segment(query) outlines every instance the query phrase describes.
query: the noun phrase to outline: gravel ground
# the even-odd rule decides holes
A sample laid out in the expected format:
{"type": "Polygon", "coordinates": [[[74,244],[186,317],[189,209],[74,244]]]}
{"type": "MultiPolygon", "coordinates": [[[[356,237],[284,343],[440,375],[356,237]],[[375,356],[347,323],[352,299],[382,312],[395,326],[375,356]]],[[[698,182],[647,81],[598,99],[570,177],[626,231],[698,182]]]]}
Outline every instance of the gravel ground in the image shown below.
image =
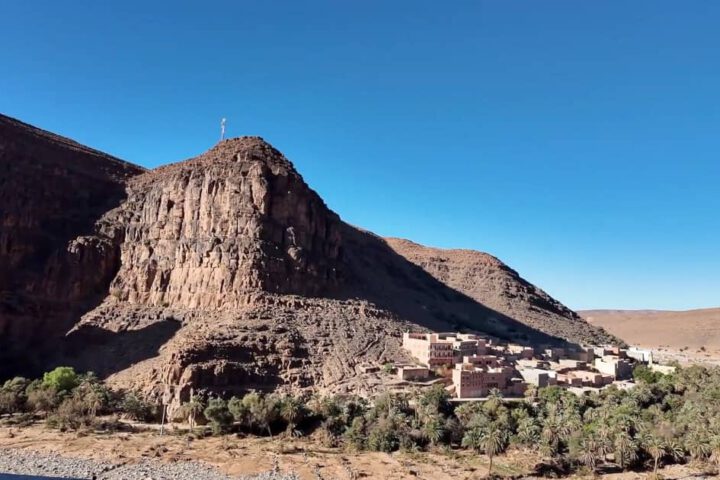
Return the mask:
{"type": "Polygon", "coordinates": [[[13,449],[0,449],[0,477],[3,473],[23,475],[37,475],[61,478],[111,480],[196,480],[200,479],[211,480],[299,480],[296,475],[271,472],[251,476],[239,477],[228,476],[207,465],[196,462],[187,462],[165,463],[153,460],[144,460],[140,462],[121,465],[85,459],[65,457],[55,454],[49,454],[13,449]]]}

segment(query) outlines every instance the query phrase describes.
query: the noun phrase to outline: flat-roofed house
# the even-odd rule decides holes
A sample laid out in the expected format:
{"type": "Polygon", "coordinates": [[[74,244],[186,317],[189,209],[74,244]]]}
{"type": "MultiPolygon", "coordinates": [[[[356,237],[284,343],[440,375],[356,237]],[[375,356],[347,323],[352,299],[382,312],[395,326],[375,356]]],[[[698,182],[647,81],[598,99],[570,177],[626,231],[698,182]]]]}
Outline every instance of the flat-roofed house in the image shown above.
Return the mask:
{"type": "Polygon", "coordinates": [[[402,380],[411,381],[428,379],[429,375],[429,371],[427,367],[415,366],[402,366],[398,368],[398,377],[402,380]]]}
{"type": "Polygon", "coordinates": [[[518,371],[526,383],[540,387],[545,387],[557,384],[557,373],[553,371],[537,368],[520,368],[518,371]]]}
{"type": "Polygon", "coordinates": [[[632,366],[628,360],[614,356],[606,356],[595,359],[594,365],[595,369],[604,374],[611,375],[617,380],[621,380],[629,378],[632,374],[632,366]]]}
{"type": "Polygon", "coordinates": [[[628,357],[633,359],[639,362],[646,363],[653,363],[653,354],[652,350],[648,349],[642,349],[635,347],[630,347],[626,353],[628,357]]]}

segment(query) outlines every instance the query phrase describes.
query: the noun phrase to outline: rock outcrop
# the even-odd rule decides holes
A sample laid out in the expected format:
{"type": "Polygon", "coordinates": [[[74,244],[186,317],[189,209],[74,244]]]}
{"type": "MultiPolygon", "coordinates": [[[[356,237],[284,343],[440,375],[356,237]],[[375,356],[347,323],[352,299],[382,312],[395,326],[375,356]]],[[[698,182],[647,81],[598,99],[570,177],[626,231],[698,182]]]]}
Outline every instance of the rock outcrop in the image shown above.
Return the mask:
{"type": "MultiPolygon", "coordinates": [[[[0,328],[6,345],[23,337],[22,346],[33,346],[39,369],[62,362],[95,371],[120,386],[155,392],[172,387],[177,398],[187,397],[190,388],[227,392],[307,388],[337,391],[373,391],[379,378],[359,374],[361,363],[403,359],[399,334],[405,329],[473,329],[526,342],[598,341],[610,338],[494,258],[478,252],[434,250],[397,239],[383,239],[342,222],[307,185],[284,156],[257,136],[226,140],[194,159],[147,171],[4,117],[0,125],[0,171],[9,173],[0,180],[3,219],[0,235],[0,328]]],[[[6,356],[10,371],[29,356],[16,348],[6,356]]]]}
{"type": "Polygon", "coordinates": [[[194,159],[154,170],[129,182],[129,198],[113,216],[118,223],[125,225],[125,242],[122,248],[122,266],[111,286],[111,295],[133,304],[166,305],[190,308],[231,309],[247,304],[255,291],[314,296],[337,284],[340,247],[340,220],[304,182],[287,159],[260,138],[247,137],[223,141],[208,152],[194,159]]]}

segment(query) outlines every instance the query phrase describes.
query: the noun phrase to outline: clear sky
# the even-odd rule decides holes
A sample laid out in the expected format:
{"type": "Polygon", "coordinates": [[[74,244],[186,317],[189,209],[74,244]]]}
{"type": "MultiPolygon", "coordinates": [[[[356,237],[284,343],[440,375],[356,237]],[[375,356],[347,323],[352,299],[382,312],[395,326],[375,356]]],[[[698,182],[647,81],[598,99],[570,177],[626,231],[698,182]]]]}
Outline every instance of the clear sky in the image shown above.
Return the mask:
{"type": "Polygon", "coordinates": [[[720,305],[720,2],[713,0],[491,1],[195,1],[102,1],[7,0],[0,10],[0,111],[149,168],[197,155],[218,141],[220,117],[227,117],[229,135],[261,135],[286,154],[327,204],[349,222],[387,236],[399,236],[432,246],[473,248],[492,253],[572,308],[643,308],[680,309],[720,305]]]}

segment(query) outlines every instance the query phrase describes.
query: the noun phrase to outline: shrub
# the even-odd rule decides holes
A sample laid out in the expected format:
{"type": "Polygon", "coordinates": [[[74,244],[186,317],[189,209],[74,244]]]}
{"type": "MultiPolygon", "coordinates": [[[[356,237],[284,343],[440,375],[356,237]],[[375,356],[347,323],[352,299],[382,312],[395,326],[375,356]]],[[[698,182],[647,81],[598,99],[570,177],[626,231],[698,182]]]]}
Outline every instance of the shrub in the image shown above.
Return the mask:
{"type": "Polygon", "coordinates": [[[644,365],[637,365],[633,371],[633,377],[635,381],[639,382],[643,382],[649,384],[653,384],[657,383],[662,379],[663,375],[662,373],[652,371],[650,368],[644,365]]]}
{"type": "Polygon", "coordinates": [[[76,430],[82,426],[87,426],[92,423],[92,419],[87,415],[87,411],[82,401],[74,396],[63,400],[57,410],[47,418],[47,425],[52,428],[56,428],[62,431],[72,430],[76,430]]]}
{"type": "Polygon", "coordinates": [[[368,434],[367,445],[370,450],[384,452],[391,452],[398,449],[399,445],[399,439],[397,435],[397,431],[389,421],[385,420],[377,423],[372,426],[368,434]]]}
{"type": "Polygon", "coordinates": [[[156,406],[145,401],[136,394],[132,392],[128,392],[124,396],[120,406],[121,411],[129,418],[137,421],[148,422],[156,420],[158,415],[156,406]]]}
{"type": "Polygon", "coordinates": [[[25,410],[27,398],[26,391],[29,381],[22,377],[16,377],[7,381],[6,381],[0,390],[0,414],[5,413],[17,413],[25,410]]]}
{"type": "Polygon", "coordinates": [[[233,416],[235,421],[245,426],[249,424],[249,415],[250,415],[248,406],[242,401],[244,399],[234,396],[228,401],[228,408],[233,416]]]}
{"type": "Polygon", "coordinates": [[[46,414],[56,409],[61,401],[61,397],[55,387],[45,385],[41,381],[37,380],[31,383],[26,389],[27,395],[27,404],[29,409],[36,413],[44,413],[46,414]]]}

